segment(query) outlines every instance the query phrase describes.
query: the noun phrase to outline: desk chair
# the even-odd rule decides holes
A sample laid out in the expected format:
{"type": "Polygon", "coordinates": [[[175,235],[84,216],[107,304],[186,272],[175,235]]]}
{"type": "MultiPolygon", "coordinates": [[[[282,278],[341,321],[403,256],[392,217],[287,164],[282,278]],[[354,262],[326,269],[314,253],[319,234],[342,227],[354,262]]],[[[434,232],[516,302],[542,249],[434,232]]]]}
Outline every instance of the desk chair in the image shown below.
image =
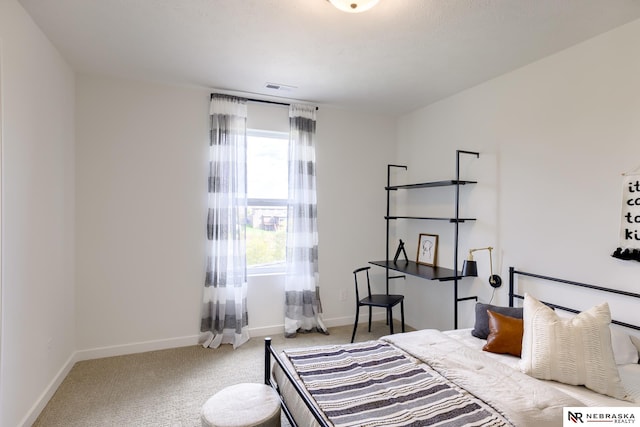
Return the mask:
{"type": "Polygon", "coordinates": [[[405,332],[404,317],[403,295],[383,294],[371,294],[369,275],[369,269],[372,267],[362,267],[353,271],[355,283],[356,297],[356,313],[354,327],[351,340],[352,344],[355,338],[359,317],[359,310],[361,306],[369,306],[369,314],[368,331],[371,332],[371,327],[372,307],[382,307],[386,308],[387,314],[387,321],[390,326],[390,334],[394,333],[393,327],[392,308],[399,303],[401,308],[401,316],[402,332],[405,332]],[[367,283],[367,297],[360,299],[358,283],[358,273],[365,271],[366,275],[367,283]]]}

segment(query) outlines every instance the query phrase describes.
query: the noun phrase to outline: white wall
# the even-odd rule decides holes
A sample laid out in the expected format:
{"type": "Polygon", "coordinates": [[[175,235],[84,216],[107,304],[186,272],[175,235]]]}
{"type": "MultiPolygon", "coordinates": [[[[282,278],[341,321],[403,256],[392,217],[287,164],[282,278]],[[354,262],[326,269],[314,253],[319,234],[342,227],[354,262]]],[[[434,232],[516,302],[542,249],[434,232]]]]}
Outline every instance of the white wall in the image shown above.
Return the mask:
{"type": "MultiPolygon", "coordinates": [[[[322,107],[318,113],[317,177],[318,195],[319,264],[324,317],[329,325],[352,324],[355,310],[355,295],[352,270],[366,265],[368,261],[384,258],[386,193],[386,166],[395,154],[395,119],[350,111],[322,107]]],[[[372,268],[372,286],[381,292],[384,287],[383,269],[372,268]]]]}
{"type": "MultiPolygon", "coordinates": [[[[199,332],[200,306],[204,268],[209,91],[81,75],[77,80],[77,344],[80,359],[194,343],[199,332]]],[[[394,154],[395,122],[392,118],[355,113],[322,106],[318,112],[317,175],[320,243],[321,295],[328,324],[351,323],[354,309],[351,271],[368,260],[381,257],[384,246],[384,194],[385,164],[394,154]],[[340,299],[343,287],[350,291],[340,299]]],[[[282,332],[284,295],[281,276],[250,277],[248,298],[249,325],[253,335],[282,332]]],[[[250,110],[263,119],[272,114],[282,114],[282,107],[252,106],[250,110]]]]}
{"type": "MultiPolygon", "coordinates": [[[[198,332],[205,240],[207,140],[208,136],[208,94],[202,90],[188,89],[82,75],[77,80],[77,348],[82,351],[126,346],[115,353],[189,344],[198,332]]],[[[92,357],[100,354],[91,353],[80,357],[92,357]]]]}
{"type": "MultiPolygon", "coordinates": [[[[505,278],[510,265],[526,270],[637,292],[640,263],[613,259],[609,256],[618,245],[621,201],[621,173],[640,167],[640,51],[636,48],[640,35],[640,20],[405,116],[399,122],[397,161],[409,164],[408,180],[441,179],[454,175],[455,148],[480,151],[480,159],[468,161],[462,177],[480,181],[477,187],[466,191],[467,215],[479,217],[475,224],[461,226],[463,239],[459,259],[462,264],[467,248],[492,245],[497,247],[495,262],[505,278]]],[[[413,280],[406,287],[412,305],[407,310],[409,322],[418,327],[450,328],[453,320],[450,285],[413,280]]],[[[488,261],[486,253],[477,256],[481,272],[478,280],[465,279],[460,287],[462,295],[478,295],[485,302],[491,298],[491,288],[487,285],[488,261]]],[[[612,307],[615,317],[636,324],[640,323],[639,311],[612,307]]],[[[461,303],[461,326],[472,326],[473,302],[461,303]]],[[[419,230],[431,230],[437,226],[410,224],[405,231],[412,238],[419,230]]],[[[413,206],[424,208],[426,204],[416,193],[408,196],[413,206]]],[[[498,290],[497,302],[506,303],[507,285],[498,290]]],[[[453,263],[448,247],[445,254],[448,267],[453,263]]]]}
{"type": "Polygon", "coordinates": [[[75,197],[74,192],[74,74],[19,4],[13,0],[3,0],[0,4],[0,38],[2,42],[3,163],[2,168],[3,196],[2,275],[2,330],[0,378],[0,426],[14,426],[31,423],[54,391],[68,369],[75,349],[74,240],[75,197]]]}

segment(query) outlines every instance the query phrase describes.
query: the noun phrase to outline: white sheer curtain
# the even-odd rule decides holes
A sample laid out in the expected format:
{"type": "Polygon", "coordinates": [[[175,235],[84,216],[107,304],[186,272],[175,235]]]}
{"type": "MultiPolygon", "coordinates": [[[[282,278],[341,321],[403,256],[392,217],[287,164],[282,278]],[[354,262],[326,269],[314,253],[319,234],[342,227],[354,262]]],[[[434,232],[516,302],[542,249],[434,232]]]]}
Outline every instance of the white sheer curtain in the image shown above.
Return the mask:
{"type": "Polygon", "coordinates": [[[322,321],[318,274],[318,245],[315,162],[315,145],[316,111],[315,107],[300,105],[291,105],[289,110],[290,124],[289,163],[289,195],[287,225],[285,296],[285,336],[292,337],[299,331],[317,330],[326,334],[327,330],[322,321]]]}
{"type": "Polygon", "coordinates": [[[245,233],[247,202],[246,189],[246,119],[247,115],[246,100],[224,95],[212,95],[210,109],[210,167],[208,185],[207,256],[207,268],[204,288],[201,327],[203,346],[215,348],[222,344],[232,344],[235,349],[249,339],[247,313],[247,286],[245,240],[245,233]]]}

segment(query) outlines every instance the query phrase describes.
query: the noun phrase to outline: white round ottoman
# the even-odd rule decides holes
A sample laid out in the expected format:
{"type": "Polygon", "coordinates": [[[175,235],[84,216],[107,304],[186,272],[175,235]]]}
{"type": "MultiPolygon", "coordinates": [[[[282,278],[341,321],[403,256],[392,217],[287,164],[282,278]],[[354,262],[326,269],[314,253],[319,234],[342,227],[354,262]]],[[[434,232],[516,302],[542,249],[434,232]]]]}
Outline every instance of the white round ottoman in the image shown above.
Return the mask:
{"type": "Polygon", "coordinates": [[[201,412],[202,426],[209,427],[280,427],[281,423],[280,414],[280,400],[275,390],[264,384],[244,383],[227,387],[213,395],[203,406],[201,412]]]}

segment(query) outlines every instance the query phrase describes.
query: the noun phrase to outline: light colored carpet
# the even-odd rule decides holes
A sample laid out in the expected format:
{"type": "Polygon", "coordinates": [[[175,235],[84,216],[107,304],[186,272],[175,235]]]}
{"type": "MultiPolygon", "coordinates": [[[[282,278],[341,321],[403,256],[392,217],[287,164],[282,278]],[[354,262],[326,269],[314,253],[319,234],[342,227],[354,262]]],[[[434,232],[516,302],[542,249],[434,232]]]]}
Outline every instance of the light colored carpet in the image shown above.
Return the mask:
{"type": "MultiPolygon", "coordinates": [[[[264,367],[264,340],[260,337],[252,339],[235,351],[227,344],[215,350],[194,346],[77,362],[33,425],[39,427],[64,427],[149,426],[194,427],[200,426],[200,409],[209,397],[226,386],[246,382],[263,383],[264,367]]],[[[273,346],[278,349],[350,342],[352,326],[330,328],[330,336],[317,333],[299,335],[292,339],[286,339],[281,335],[273,336],[273,346]]],[[[387,335],[389,330],[385,322],[374,322],[371,333],[367,332],[366,325],[359,325],[356,341],[363,341],[387,335]]],[[[400,331],[400,325],[394,324],[394,330],[400,331]]],[[[284,419],[283,426],[289,425],[284,419]]]]}

